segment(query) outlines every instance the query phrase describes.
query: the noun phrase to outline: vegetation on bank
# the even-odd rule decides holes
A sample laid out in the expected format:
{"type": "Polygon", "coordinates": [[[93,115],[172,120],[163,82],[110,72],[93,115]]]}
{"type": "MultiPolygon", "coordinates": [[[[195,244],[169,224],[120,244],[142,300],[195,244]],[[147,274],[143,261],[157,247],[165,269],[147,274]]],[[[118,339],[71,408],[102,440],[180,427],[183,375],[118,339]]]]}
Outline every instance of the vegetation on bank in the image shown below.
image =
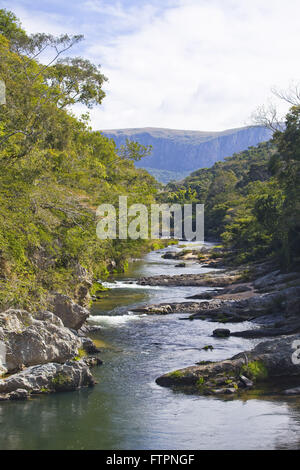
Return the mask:
{"type": "Polygon", "coordinates": [[[293,106],[287,115],[284,130],[275,132],[271,141],[264,143],[216,163],[210,168],[200,169],[178,183],[169,183],[160,197],[170,203],[205,203],[205,226],[206,236],[215,239],[221,238],[225,246],[235,254],[235,261],[239,263],[270,256],[278,259],[284,268],[292,268],[300,264],[300,106],[293,106]]]}
{"type": "Polygon", "coordinates": [[[0,79],[6,83],[6,105],[0,105],[0,310],[12,306],[31,309],[47,303],[48,291],[60,291],[76,298],[82,273],[95,280],[107,276],[110,270],[125,270],[128,259],[150,248],[159,249],[162,242],[149,242],[141,240],[99,240],[96,235],[96,208],[103,203],[111,203],[117,206],[119,195],[128,195],[128,205],[136,202],[148,205],[157,200],[172,203],[205,203],[206,237],[221,238],[224,245],[234,252],[236,261],[243,262],[267,256],[274,256],[288,269],[300,262],[300,106],[293,106],[287,116],[284,130],[276,131],[272,140],[230,157],[207,168],[196,171],[182,181],[169,183],[165,190],[144,170],[135,168],[133,163],[149,153],[149,148],[129,141],[117,151],[114,141],[90,129],[88,113],[77,119],[69,107],[78,103],[90,108],[101,103],[105,95],[103,88],[106,78],[98,67],[79,57],[68,58],[64,55],[81,40],[81,36],[54,36],[43,34],[28,35],[11,12],[0,10],[0,79]],[[52,57],[46,66],[44,56],[52,57]]]}
{"type": "Polygon", "coordinates": [[[100,69],[85,59],[64,57],[67,51],[81,40],[81,36],[62,36],[58,38],[44,34],[27,35],[12,12],[0,9],[0,78],[6,83],[6,105],[0,106],[0,310],[12,306],[32,309],[47,302],[48,291],[59,291],[70,295],[75,299],[82,270],[94,279],[103,278],[111,267],[118,270],[124,269],[130,256],[136,256],[149,247],[145,241],[99,240],[96,235],[96,208],[103,203],[117,203],[119,195],[128,195],[128,205],[137,202],[147,204],[153,203],[158,184],[146,171],[135,168],[134,161],[147,154],[148,148],[129,142],[117,152],[114,142],[98,132],[93,132],[89,125],[88,114],[76,119],[70,110],[70,105],[83,104],[90,108],[101,103],[105,95],[103,85],[106,80],[100,69]],[[46,66],[42,58],[46,56],[51,58],[46,66]]]}

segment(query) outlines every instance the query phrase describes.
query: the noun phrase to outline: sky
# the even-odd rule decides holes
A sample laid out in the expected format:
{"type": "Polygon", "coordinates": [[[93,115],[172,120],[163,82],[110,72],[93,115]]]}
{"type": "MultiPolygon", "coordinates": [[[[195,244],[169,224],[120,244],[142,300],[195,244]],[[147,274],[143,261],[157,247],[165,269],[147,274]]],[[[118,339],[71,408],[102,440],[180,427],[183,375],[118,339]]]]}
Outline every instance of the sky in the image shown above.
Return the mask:
{"type": "MultiPolygon", "coordinates": [[[[142,127],[157,127],[209,131],[216,131],[243,126],[251,123],[251,115],[257,107],[269,101],[272,87],[285,89],[293,82],[300,82],[300,0],[80,0],[16,0],[0,1],[0,7],[9,9],[17,15],[28,32],[83,34],[86,39],[73,50],[73,55],[79,55],[101,65],[102,71],[109,79],[105,86],[106,97],[103,104],[90,112],[93,129],[108,129],[142,127]]],[[[278,105],[283,113],[288,109],[279,101],[278,105]]],[[[76,113],[86,112],[83,108],[77,106],[76,113]]]]}

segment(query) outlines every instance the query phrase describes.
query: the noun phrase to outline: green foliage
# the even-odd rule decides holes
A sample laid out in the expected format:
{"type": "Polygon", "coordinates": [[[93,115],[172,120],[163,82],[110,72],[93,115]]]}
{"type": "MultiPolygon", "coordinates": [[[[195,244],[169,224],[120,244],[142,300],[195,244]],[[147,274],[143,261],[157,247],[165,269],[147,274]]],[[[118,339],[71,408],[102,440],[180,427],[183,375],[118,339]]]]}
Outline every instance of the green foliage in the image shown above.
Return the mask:
{"type": "Polygon", "coordinates": [[[177,371],[174,371],[168,374],[168,377],[173,378],[182,378],[184,376],[184,372],[180,370],[175,370],[177,371]]]}
{"type": "Polygon", "coordinates": [[[205,204],[205,225],[206,237],[223,240],[225,248],[231,248],[237,262],[241,263],[263,257],[274,256],[287,268],[300,263],[300,256],[300,106],[291,109],[286,118],[286,127],[282,132],[277,131],[270,142],[260,144],[215,164],[209,169],[200,169],[181,182],[168,184],[165,191],[160,194],[160,199],[170,202],[196,202],[205,204]]]}
{"type": "Polygon", "coordinates": [[[68,110],[68,106],[79,102],[89,107],[100,104],[104,96],[102,85],[106,79],[97,67],[82,58],[62,59],[61,55],[83,38],[78,36],[27,35],[12,12],[0,9],[0,78],[6,82],[6,106],[0,106],[0,308],[23,307],[32,310],[46,304],[48,290],[62,292],[75,298],[78,282],[78,266],[84,267],[90,277],[95,280],[107,276],[113,260],[117,270],[126,270],[128,258],[143,252],[149,246],[143,241],[99,240],[96,235],[96,208],[103,203],[118,203],[118,195],[128,195],[128,204],[137,202],[149,205],[155,201],[157,183],[146,171],[135,168],[133,161],[143,157],[151,150],[130,141],[118,156],[115,143],[98,132],[91,131],[87,114],[78,119],[68,110]],[[45,66],[38,61],[40,53],[46,50],[54,53],[54,61],[45,66]]]}

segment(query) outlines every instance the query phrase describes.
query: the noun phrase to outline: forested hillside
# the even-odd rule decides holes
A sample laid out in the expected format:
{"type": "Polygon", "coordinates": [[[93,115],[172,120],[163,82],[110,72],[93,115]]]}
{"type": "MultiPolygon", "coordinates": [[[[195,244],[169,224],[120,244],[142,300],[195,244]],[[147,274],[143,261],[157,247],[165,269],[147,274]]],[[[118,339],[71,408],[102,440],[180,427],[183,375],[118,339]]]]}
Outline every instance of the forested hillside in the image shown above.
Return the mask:
{"type": "Polygon", "coordinates": [[[293,106],[286,117],[286,127],[283,132],[277,131],[271,141],[258,145],[215,164],[210,168],[200,169],[179,183],[169,183],[164,194],[160,195],[164,201],[181,203],[196,202],[205,204],[205,212],[206,236],[216,239],[221,238],[227,247],[234,251],[237,261],[253,260],[266,256],[276,256],[284,267],[300,265],[300,106],[293,106]]]}
{"type": "Polygon", "coordinates": [[[212,166],[215,162],[222,160],[236,152],[244,150],[261,142],[268,140],[272,136],[272,132],[264,126],[254,126],[228,130],[221,132],[206,132],[155,128],[125,129],[104,131],[104,135],[114,139],[118,147],[125,144],[126,139],[136,141],[145,146],[152,145],[152,153],[145,159],[136,163],[136,166],[145,168],[161,182],[165,183],[172,180],[179,180],[193,171],[200,168],[212,166]]]}
{"type": "Polygon", "coordinates": [[[81,40],[80,36],[62,36],[58,38],[44,34],[27,35],[13,14],[5,10],[0,10],[0,78],[6,84],[6,105],[0,106],[0,309],[15,306],[33,309],[35,304],[47,303],[48,291],[57,291],[66,293],[79,300],[82,277],[96,279],[107,274],[109,268],[123,269],[129,256],[145,248],[142,242],[101,241],[96,238],[96,207],[102,203],[117,203],[119,195],[129,195],[129,203],[135,201],[147,204],[153,202],[156,189],[155,180],[144,171],[135,167],[133,161],[148,151],[141,146],[133,144],[122,147],[121,157],[117,155],[114,142],[89,127],[87,114],[78,120],[69,110],[70,105],[80,103],[90,107],[101,104],[104,97],[102,86],[106,79],[98,67],[79,57],[65,58],[67,51],[81,40]],[[41,55],[51,57],[46,64],[40,60],[41,55]]]}

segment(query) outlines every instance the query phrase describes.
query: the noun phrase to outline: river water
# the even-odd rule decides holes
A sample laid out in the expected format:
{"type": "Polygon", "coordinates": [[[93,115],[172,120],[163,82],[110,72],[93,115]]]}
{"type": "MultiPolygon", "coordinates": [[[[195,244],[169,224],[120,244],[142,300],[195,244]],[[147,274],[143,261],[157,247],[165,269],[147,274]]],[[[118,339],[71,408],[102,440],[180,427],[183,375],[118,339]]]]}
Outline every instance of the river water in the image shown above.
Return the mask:
{"type": "MultiPolygon", "coordinates": [[[[189,263],[186,268],[175,268],[176,261],[161,259],[162,250],[148,254],[143,260],[134,261],[126,275],[118,276],[108,284],[111,289],[100,302],[93,305],[91,322],[102,326],[101,331],[94,334],[93,338],[102,351],[103,366],[92,370],[98,384],[93,388],[75,392],[36,397],[27,402],[0,402],[0,449],[169,449],[300,449],[300,400],[295,398],[223,399],[190,395],[157,386],[154,380],[163,373],[194,364],[201,360],[222,360],[254,346],[258,340],[247,340],[240,338],[218,339],[211,337],[212,331],[220,325],[199,320],[191,322],[181,320],[189,314],[158,316],[133,315],[129,310],[137,305],[170,301],[185,301],[186,297],[206,289],[197,287],[147,287],[137,285],[133,280],[146,275],[193,273],[206,271],[197,264],[189,263]],[[205,345],[213,345],[215,350],[208,352],[201,350],[205,345]]],[[[242,330],[253,327],[249,322],[242,324],[228,324],[232,331],[242,330]]],[[[177,246],[170,249],[178,250],[177,246]]]]}

